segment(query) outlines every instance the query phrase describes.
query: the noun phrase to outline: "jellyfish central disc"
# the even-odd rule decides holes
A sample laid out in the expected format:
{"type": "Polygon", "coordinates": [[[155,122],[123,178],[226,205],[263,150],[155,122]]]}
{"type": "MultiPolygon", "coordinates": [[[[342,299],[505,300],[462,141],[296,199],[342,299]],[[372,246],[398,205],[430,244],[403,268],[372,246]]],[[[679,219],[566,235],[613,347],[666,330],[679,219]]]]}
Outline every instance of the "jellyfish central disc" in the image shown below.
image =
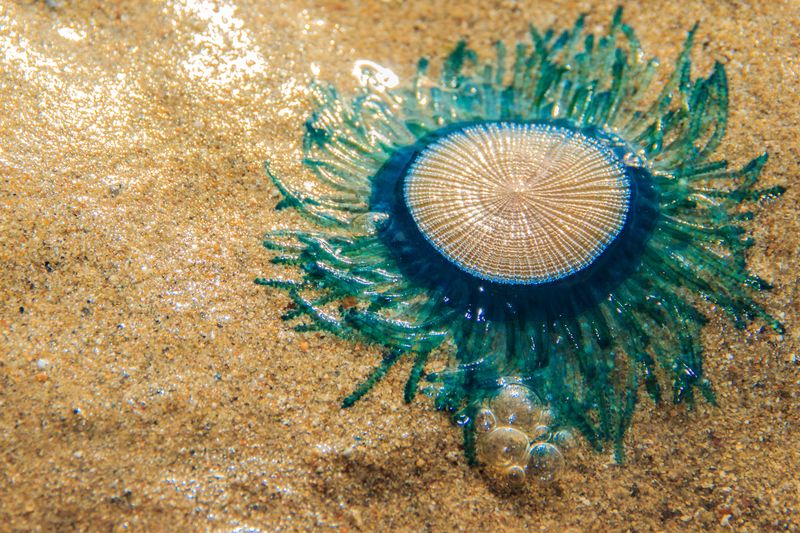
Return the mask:
{"type": "Polygon", "coordinates": [[[477,277],[501,283],[540,284],[566,277],[591,264],[618,235],[626,221],[630,196],[630,182],[624,167],[611,150],[599,142],[573,130],[554,126],[500,122],[469,126],[446,135],[426,147],[413,162],[404,181],[405,201],[416,224],[427,240],[449,261],[477,277]]]}

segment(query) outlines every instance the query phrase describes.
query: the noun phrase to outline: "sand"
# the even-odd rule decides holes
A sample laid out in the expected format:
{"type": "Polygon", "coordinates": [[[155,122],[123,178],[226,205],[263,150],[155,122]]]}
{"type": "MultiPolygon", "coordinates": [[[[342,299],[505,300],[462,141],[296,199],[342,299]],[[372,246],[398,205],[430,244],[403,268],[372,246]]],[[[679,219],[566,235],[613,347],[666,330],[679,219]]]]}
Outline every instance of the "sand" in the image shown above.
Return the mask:
{"type": "Polygon", "coordinates": [[[369,396],[347,411],[338,404],[380,359],[379,349],[319,334],[295,334],[280,318],[288,299],[252,284],[253,277],[275,273],[259,240],[266,230],[296,224],[296,214],[272,211],[278,196],[260,167],[268,157],[277,171],[301,181],[310,177],[299,162],[302,125],[309,110],[306,87],[314,74],[349,91],[357,82],[350,72],[356,59],[374,59],[408,80],[419,55],[441,57],[462,36],[487,55],[495,39],[522,40],[528,24],[569,26],[580,12],[589,13],[589,30],[608,24],[615,3],[602,1],[406,2],[175,0],[164,2],[62,1],[55,9],[40,1],[0,0],[0,530],[154,530],[241,529],[558,530],[800,529],[800,379],[798,163],[800,6],[797,2],[683,1],[629,3],[625,15],[648,51],[669,66],[693,21],[701,21],[695,53],[699,73],[707,73],[714,59],[725,63],[731,89],[731,122],[721,152],[738,165],[765,149],[771,153],[763,184],[789,187],[783,198],[766,204],[750,228],[758,243],[748,255],[752,270],[776,285],[761,301],[788,326],[782,337],[757,324],[739,332],[711,308],[704,338],[707,372],[718,394],[718,406],[656,408],[644,397],[626,440],[629,461],[620,466],[579,440],[558,483],[505,495],[463,459],[460,432],[423,396],[406,406],[401,390],[408,363],[399,364],[369,396]]]}

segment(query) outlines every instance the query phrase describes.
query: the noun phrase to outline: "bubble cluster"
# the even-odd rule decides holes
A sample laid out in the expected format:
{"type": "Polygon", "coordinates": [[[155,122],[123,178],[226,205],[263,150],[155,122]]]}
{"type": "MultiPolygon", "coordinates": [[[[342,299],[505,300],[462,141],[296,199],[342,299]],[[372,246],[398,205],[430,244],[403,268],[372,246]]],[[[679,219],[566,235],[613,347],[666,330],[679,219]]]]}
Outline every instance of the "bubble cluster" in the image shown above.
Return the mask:
{"type": "Polygon", "coordinates": [[[549,482],[555,479],[565,463],[561,449],[570,446],[573,436],[565,429],[554,430],[551,410],[527,387],[519,383],[509,382],[501,387],[493,397],[487,401],[475,415],[473,427],[476,433],[476,449],[478,460],[485,466],[487,473],[501,485],[510,488],[520,488],[529,477],[542,482],[549,482]]]}

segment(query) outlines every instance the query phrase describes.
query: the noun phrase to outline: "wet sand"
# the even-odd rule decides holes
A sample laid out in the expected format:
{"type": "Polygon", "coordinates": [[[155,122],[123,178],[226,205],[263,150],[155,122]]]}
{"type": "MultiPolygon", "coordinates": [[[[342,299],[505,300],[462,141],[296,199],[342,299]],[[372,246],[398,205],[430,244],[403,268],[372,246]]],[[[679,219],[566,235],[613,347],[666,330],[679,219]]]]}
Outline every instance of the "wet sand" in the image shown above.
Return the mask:
{"type": "Polygon", "coordinates": [[[644,396],[626,440],[629,461],[620,466],[579,440],[558,483],[507,495],[496,491],[463,457],[460,432],[423,396],[405,406],[401,390],[409,363],[402,363],[363,400],[347,411],[339,403],[379,360],[379,349],[319,334],[296,334],[279,319],[289,300],[253,284],[254,277],[275,272],[259,242],[265,230],[297,224],[296,214],[272,211],[278,196],[260,167],[268,157],[277,171],[303,180],[309,177],[299,160],[303,121],[309,111],[306,88],[313,73],[347,91],[356,85],[351,70],[356,59],[376,60],[407,81],[419,56],[441,57],[463,36],[487,58],[496,39],[523,40],[528,25],[569,27],[581,11],[589,14],[589,30],[607,26],[616,3],[597,1],[477,2],[402,2],[170,0],[165,3],[65,1],[56,9],[38,1],[0,0],[0,530],[375,529],[423,530],[482,529],[636,530],[709,529],[767,530],[800,528],[800,379],[798,163],[800,6],[797,2],[631,2],[624,16],[667,73],[689,27],[697,20],[696,72],[706,74],[715,59],[725,63],[732,95],[729,129],[720,151],[739,166],[764,149],[771,155],[762,177],[764,186],[787,185],[785,197],[766,204],[750,228],[758,244],[749,252],[750,269],[776,286],[762,301],[788,328],[781,338],[757,323],[741,333],[709,306],[710,324],[704,329],[707,374],[716,387],[718,406],[655,408],[644,396]]]}

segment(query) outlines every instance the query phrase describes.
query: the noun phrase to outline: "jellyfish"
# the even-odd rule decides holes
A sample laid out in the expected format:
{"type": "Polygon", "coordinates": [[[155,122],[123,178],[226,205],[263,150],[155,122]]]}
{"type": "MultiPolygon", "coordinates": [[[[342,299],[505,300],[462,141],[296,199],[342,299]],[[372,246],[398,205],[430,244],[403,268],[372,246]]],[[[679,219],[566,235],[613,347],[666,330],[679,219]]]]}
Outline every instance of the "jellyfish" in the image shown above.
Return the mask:
{"type": "Polygon", "coordinates": [[[257,279],[256,283],[284,291],[293,304],[283,317],[299,331],[321,330],[382,346],[382,362],[341,402],[347,408],[363,397],[401,358],[413,360],[403,395],[409,403],[421,389],[463,429],[467,457],[514,487],[529,479],[552,480],[564,464],[564,452],[578,435],[596,450],[610,448],[619,462],[624,458],[624,437],[642,389],[656,405],[668,401],[693,405],[698,395],[714,403],[713,387],[704,374],[700,333],[712,305],[739,329],[756,319],[780,333],[783,327],[756,299],[771,284],[748,271],[744,254],[753,243],[745,228],[759,204],[782,194],[782,187],[760,188],[757,180],[768,156],[762,153],[740,168],[731,168],[716,152],[726,128],[729,90],[723,65],[715,63],[707,77],[692,77],[690,56],[696,28],[691,29],[674,67],[659,92],[651,89],[659,64],[646,56],[619,9],[604,35],[586,33],[583,16],[566,31],[530,29],[530,42],[518,44],[512,53],[498,41],[495,58],[483,60],[461,41],[433,74],[428,59],[420,59],[414,79],[405,84],[371,61],[359,71],[363,86],[349,97],[320,82],[312,84],[313,111],[305,125],[302,161],[315,177],[316,187],[301,190],[264,165],[281,196],[277,209],[294,209],[306,220],[298,228],[269,231],[263,240],[273,263],[287,265],[285,275],[257,279]],[[436,359],[444,370],[428,369],[436,359]]]}

